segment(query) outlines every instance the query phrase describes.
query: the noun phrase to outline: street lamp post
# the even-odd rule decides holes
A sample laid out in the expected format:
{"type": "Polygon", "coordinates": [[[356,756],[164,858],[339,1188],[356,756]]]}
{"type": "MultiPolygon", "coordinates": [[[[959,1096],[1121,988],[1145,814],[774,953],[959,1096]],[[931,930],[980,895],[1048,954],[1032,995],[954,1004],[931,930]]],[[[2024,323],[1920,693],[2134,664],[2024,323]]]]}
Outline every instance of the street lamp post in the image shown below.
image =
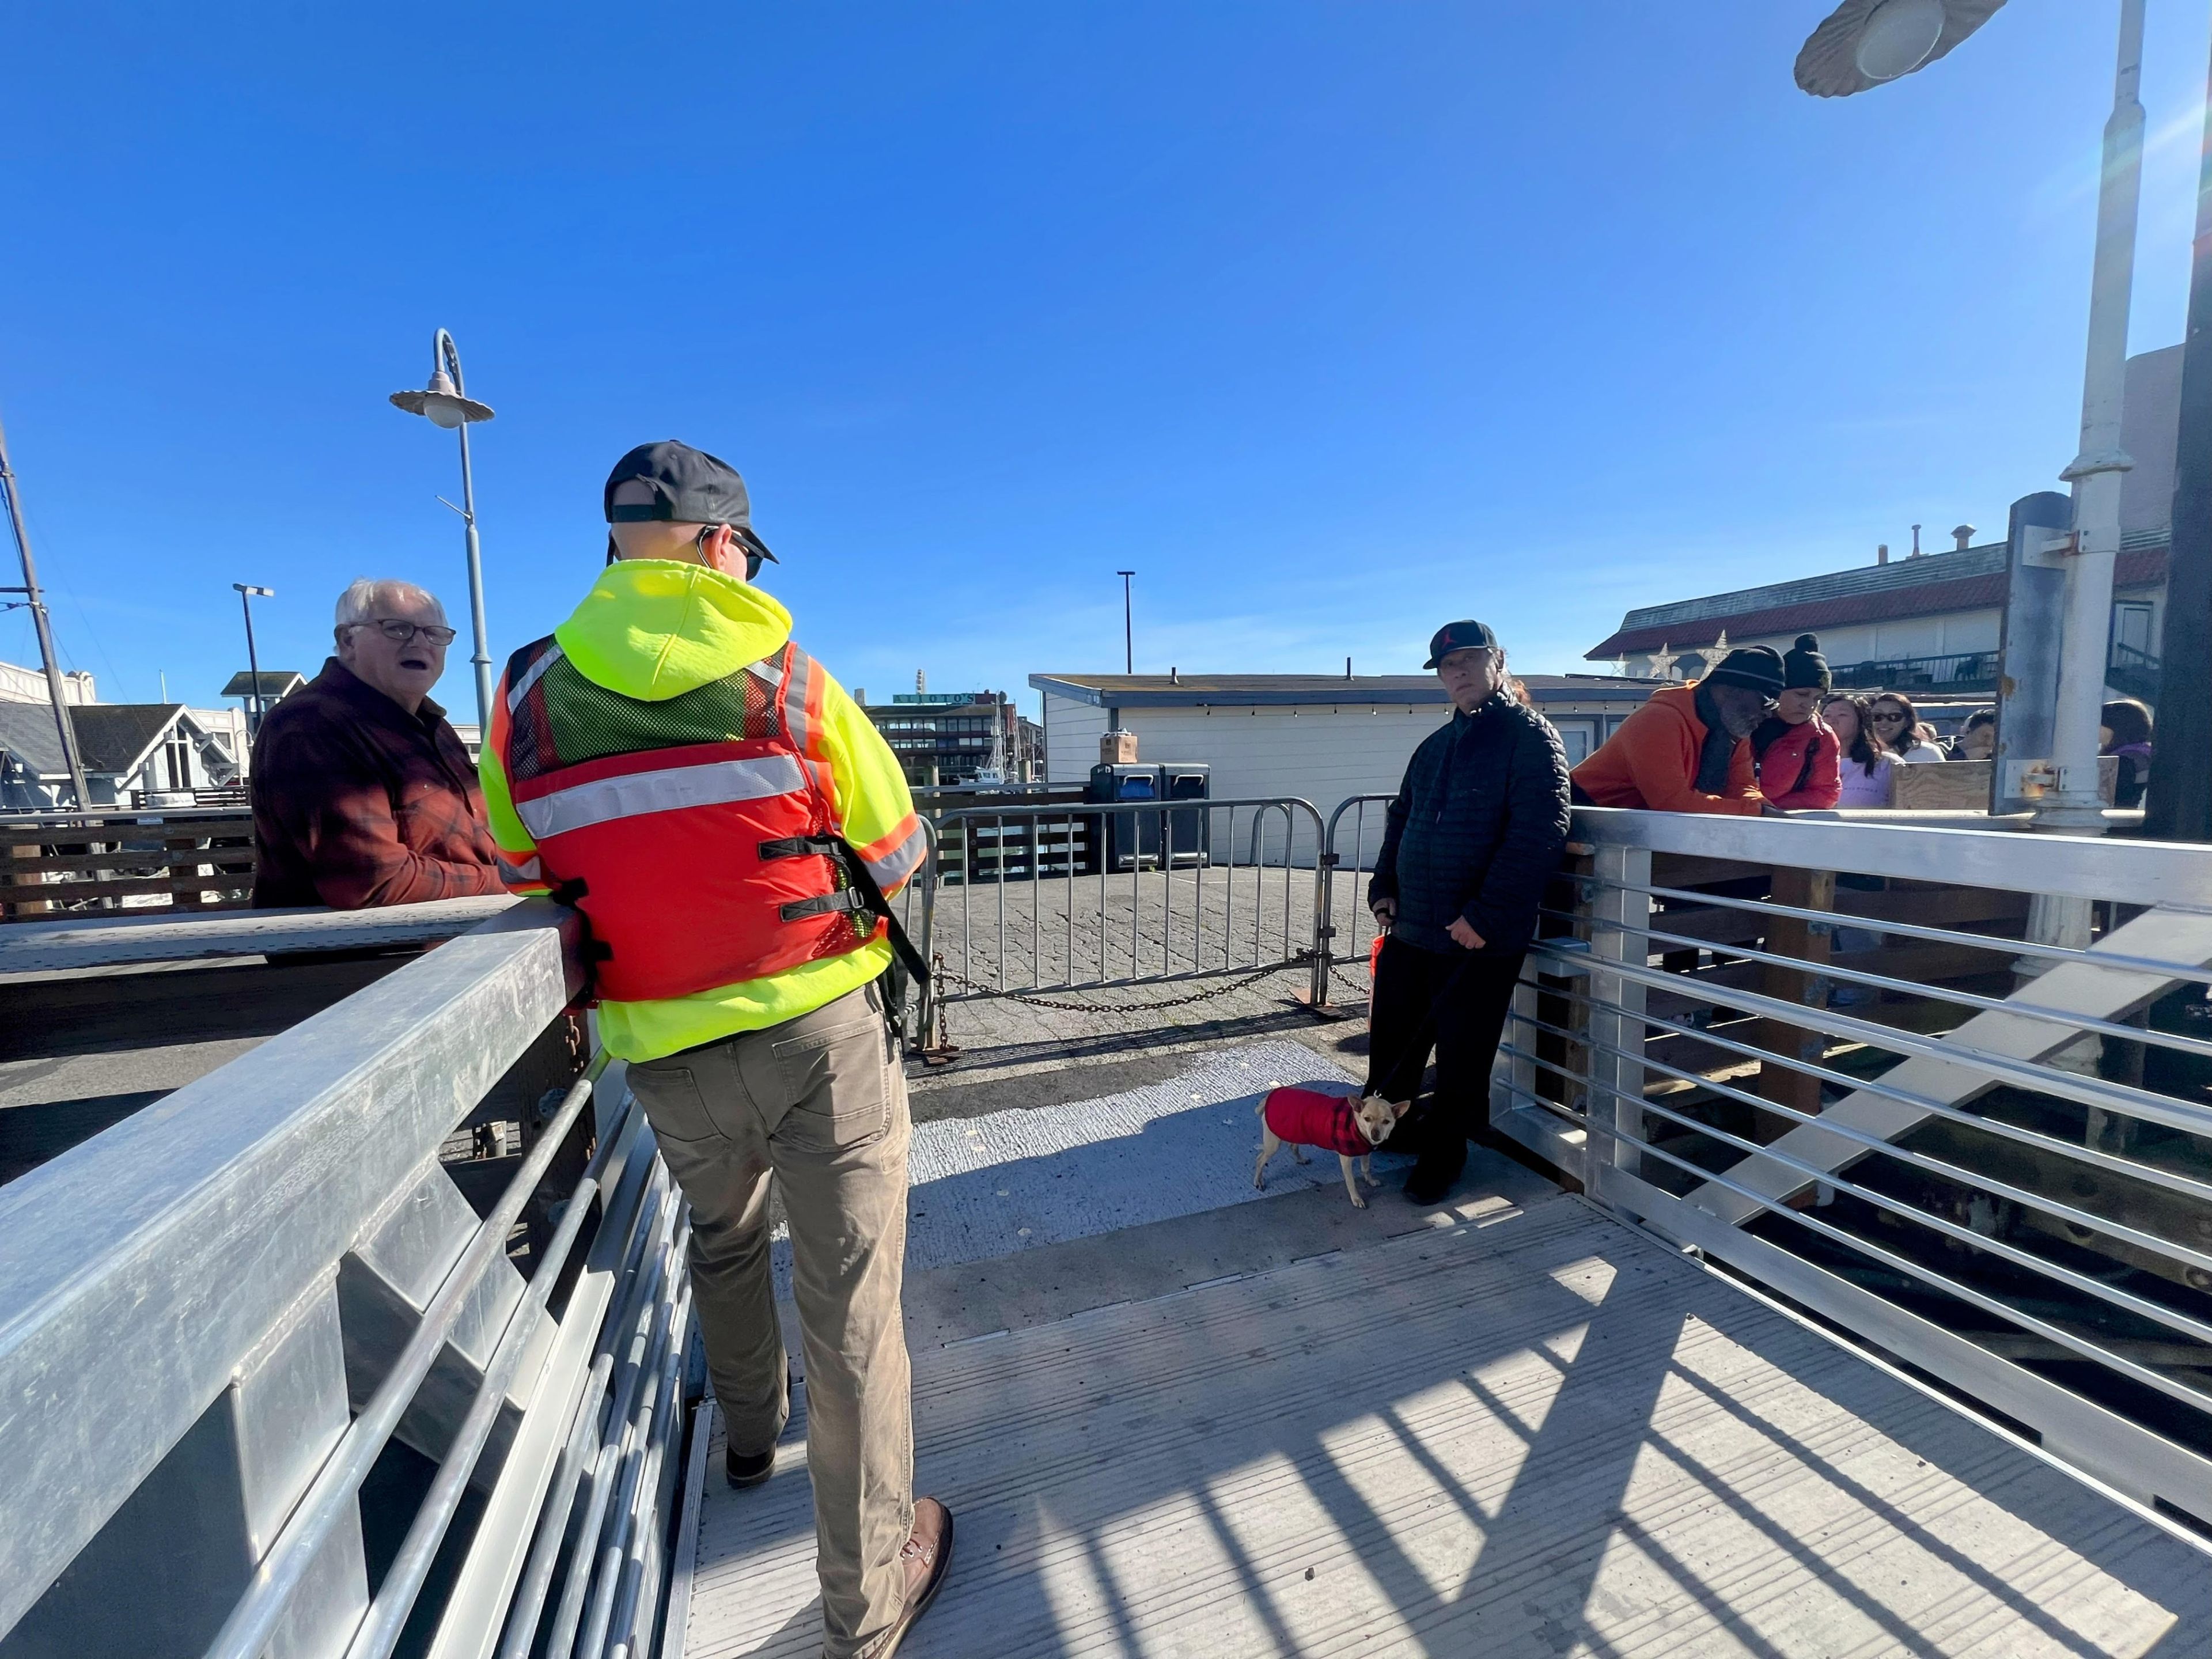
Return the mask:
{"type": "Polygon", "coordinates": [[[2121,419],[2145,116],[2138,95],[2144,0],[2122,0],[2113,110],[2105,127],[2079,454],[2060,476],[2074,488],[2075,550],[2068,562],[2060,675],[2053,745],[2057,788],[2047,793],[2037,815],[2037,828],[2073,834],[2101,834],[2105,827],[2099,772],[2100,731],[2108,660],[2114,573],[2121,540],[2120,501],[2123,476],[2134,464],[2121,447],[2121,419]]]}
{"type": "Polygon", "coordinates": [[[265,706],[258,665],[258,656],[251,617],[250,602],[251,597],[275,597],[274,590],[267,587],[234,582],[233,587],[240,596],[249,659],[252,714],[248,737],[249,747],[265,714],[265,706]]]}
{"type": "MultiPolygon", "coordinates": [[[[2079,453],[2060,476],[2074,486],[2073,532],[2068,552],[2051,754],[2033,828],[2077,836],[2104,833],[2099,732],[2108,663],[2112,584],[2119,545],[2121,477],[2133,464],[2119,444],[2144,119],[2138,94],[2144,0],[2120,0],[2114,101],[2104,132],[2079,453]]],[[[1847,96],[1905,75],[1942,56],[1985,22],[2004,0],[1844,0],[1806,42],[1796,65],[1798,85],[1817,96],[1847,96]]],[[[2092,943],[2093,917],[2088,900],[2038,895],[2031,901],[2027,934],[2035,943],[2082,949],[2092,943]]],[[[2052,1058],[2063,1068],[2094,1074],[2101,1040],[2092,1036],[2052,1058]]],[[[2015,971],[2031,977],[2049,964],[2023,958],[2015,971]]]]}
{"type": "Polygon", "coordinates": [[[468,426],[495,417],[491,407],[467,398],[458,349],[450,333],[441,327],[434,337],[434,373],[427,386],[422,390],[391,393],[390,401],[399,409],[424,416],[441,428],[458,430],[464,502],[458,510],[465,523],[465,551],[474,643],[471,659],[475,676],[479,734],[488,741],[493,690],[477,530],[474,507],[468,426]]]}
{"type": "Polygon", "coordinates": [[[1125,673],[1133,674],[1133,628],[1131,592],[1131,580],[1135,573],[1132,570],[1117,570],[1116,574],[1124,580],[1125,619],[1125,673]]]}
{"type": "MultiPolygon", "coordinates": [[[[2099,773],[2100,737],[2112,622],[2112,591],[2119,545],[2121,477],[2134,465],[2119,443],[2145,115],[2139,96],[2144,0],[2120,0],[2114,101],[2104,135],[2079,453],[2060,476],[2074,488],[2073,534],[2069,546],[2052,748],[2034,827],[2060,833],[2100,835],[2106,828],[2099,773]]],[[[2004,0],[1844,0],[1806,42],[1796,65],[1798,85],[1817,96],[1847,96],[1905,75],[1942,57],[1988,21],[2004,0]]],[[[2039,900],[2064,943],[2087,944],[2087,903],[2039,900]]],[[[2044,939],[2047,923],[2040,917],[2030,927],[2033,936],[2044,939]]]]}

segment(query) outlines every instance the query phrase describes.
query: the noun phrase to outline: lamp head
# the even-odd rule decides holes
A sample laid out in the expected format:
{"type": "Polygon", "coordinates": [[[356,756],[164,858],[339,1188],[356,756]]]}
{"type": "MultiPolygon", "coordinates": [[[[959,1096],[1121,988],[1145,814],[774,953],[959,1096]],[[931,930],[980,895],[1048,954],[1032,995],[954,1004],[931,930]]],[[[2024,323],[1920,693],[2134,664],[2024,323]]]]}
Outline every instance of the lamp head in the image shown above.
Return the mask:
{"type": "Polygon", "coordinates": [[[1899,78],[1942,58],[1986,22],[2005,0],[1844,0],[1807,40],[1795,63],[1796,82],[1807,93],[1821,97],[1847,96],[1899,78]]]}
{"type": "Polygon", "coordinates": [[[435,369],[428,387],[421,391],[405,391],[391,394],[390,402],[406,411],[423,416],[441,428],[454,429],[468,422],[488,421],[495,416],[491,407],[460,394],[442,364],[435,369]]]}

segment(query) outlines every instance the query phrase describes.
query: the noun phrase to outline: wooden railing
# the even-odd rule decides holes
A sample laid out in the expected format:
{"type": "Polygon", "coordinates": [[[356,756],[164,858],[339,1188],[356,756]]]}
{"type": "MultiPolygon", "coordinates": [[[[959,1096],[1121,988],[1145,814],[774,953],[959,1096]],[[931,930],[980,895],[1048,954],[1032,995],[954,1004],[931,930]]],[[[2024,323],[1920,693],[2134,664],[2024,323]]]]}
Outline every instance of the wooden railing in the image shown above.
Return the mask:
{"type": "Polygon", "coordinates": [[[161,908],[198,911],[244,908],[250,900],[255,862],[251,816],[237,809],[182,809],[172,811],[0,817],[0,921],[42,919],[124,908],[161,908]]]}

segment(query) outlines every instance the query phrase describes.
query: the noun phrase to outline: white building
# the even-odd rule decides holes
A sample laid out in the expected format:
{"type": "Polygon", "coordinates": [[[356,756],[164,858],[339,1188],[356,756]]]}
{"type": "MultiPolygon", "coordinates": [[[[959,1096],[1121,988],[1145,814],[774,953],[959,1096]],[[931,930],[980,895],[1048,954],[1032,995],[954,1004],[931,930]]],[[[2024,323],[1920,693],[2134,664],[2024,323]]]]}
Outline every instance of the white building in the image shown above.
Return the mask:
{"type": "MultiPolygon", "coordinates": [[[[207,722],[228,720],[228,711],[197,711],[176,704],[71,704],[68,708],[93,806],[151,807],[193,804],[195,791],[234,787],[243,779],[227,733],[207,722]]],[[[0,809],[49,810],[72,805],[66,763],[50,706],[0,702],[0,809]]]]}
{"type": "MultiPolygon", "coordinates": [[[[191,805],[195,791],[233,787],[244,781],[249,748],[245,716],[239,709],[195,709],[179,704],[105,704],[98,702],[91,673],[64,673],[64,694],[94,806],[191,805]]],[[[0,661],[0,810],[47,810],[70,805],[68,772],[43,672],[0,661]]]]}
{"type": "MultiPolygon", "coordinates": [[[[1100,758],[1100,738],[1110,729],[1135,732],[1141,762],[1206,763],[1213,799],[1304,799],[1327,817],[1340,803],[1353,796],[1395,793],[1414,747],[1449,718],[1449,704],[1436,676],[1181,675],[1032,674],[1029,684],[1042,693],[1047,778],[1054,784],[1084,783],[1100,758]]],[[[1581,760],[1648,698],[1655,683],[1601,675],[1520,676],[1534,702],[1559,731],[1571,763],[1581,760]]]]}
{"type": "MultiPolygon", "coordinates": [[[[35,703],[46,706],[50,702],[50,690],[42,670],[0,661],[0,703],[35,703]]],[[[93,674],[79,671],[62,673],[64,702],[70,704],[91,704],[97,701],[93,674]]]]}

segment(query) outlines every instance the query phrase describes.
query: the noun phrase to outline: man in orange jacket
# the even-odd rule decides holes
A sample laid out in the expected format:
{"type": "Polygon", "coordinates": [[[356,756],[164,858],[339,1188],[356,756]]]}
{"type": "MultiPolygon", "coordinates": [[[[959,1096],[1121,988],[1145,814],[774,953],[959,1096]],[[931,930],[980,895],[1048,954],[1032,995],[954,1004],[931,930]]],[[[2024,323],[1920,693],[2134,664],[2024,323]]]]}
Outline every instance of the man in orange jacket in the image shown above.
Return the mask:
{"type": "Polygon", "coordinates": [[[1576,805],[1640,808],[1666,811],[1747,815],[1781,815],[1761,794],[1747,737],[1776,708],[1786,679],[1782,658],[1769,647],[1735,649],[1700,681],[1660,690],[1570,775],[1576,805]]]}

